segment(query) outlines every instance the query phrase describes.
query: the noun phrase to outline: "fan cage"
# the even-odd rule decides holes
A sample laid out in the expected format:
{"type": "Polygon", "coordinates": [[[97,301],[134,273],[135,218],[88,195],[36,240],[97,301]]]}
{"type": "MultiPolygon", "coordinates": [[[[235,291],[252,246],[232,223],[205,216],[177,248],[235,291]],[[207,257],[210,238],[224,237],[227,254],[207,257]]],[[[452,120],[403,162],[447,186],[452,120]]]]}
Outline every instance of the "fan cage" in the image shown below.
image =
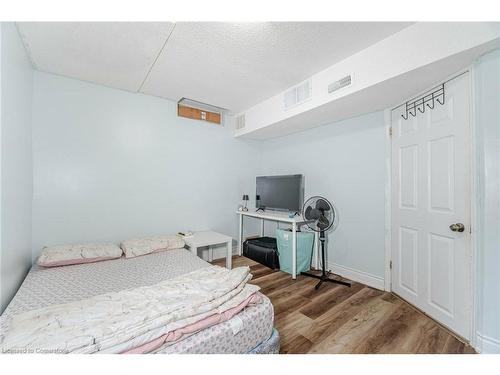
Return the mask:
{"type": "Polygon", "coordinates": [[[316,202],[320,199],[324,200],[330,206],[333,218],[333,223],[327,228],[323,231],[333,230],[334,232],[337,228],[339,223],[339,216],[338,211],[335,205],[330,202],[327,198],[320,196],[312,196],[306,200],[303,206],[302,213],[306,222],[307,227],[315,232],[319,232],[322,230],[318,228],[316,224],[313,228],[305,217],[305,211],[308,206],[315,206],[316,202]]]}

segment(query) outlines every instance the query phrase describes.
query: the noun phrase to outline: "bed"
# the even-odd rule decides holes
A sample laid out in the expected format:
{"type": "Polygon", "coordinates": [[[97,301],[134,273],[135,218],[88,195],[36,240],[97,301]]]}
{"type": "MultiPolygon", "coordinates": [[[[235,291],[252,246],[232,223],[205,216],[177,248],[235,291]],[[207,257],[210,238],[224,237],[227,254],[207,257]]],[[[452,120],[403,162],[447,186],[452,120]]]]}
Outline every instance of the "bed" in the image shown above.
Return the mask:
{"type": "MultiPolygon", "coordinates": [[[[34,265],[15,296],[2,315],[1,322],[2,334],[7,331],[9,319],[16,314],[49,306],[76,301],[111,292],[116,292],[141,286],[149,286],[211,265],[183,248],[150,254],[130,259],[123,258],[93,263],[51,268],[44,268],[34,265]]],[[[158,353],[275,353],[279,352],[279,335],[273,328],[274,313],[272,304],[268,298],[261,294],[262,302],[248,307],[229,320],[182,338],[181,340],[171,343],[167,343],[153,352],[158,353]]]]}

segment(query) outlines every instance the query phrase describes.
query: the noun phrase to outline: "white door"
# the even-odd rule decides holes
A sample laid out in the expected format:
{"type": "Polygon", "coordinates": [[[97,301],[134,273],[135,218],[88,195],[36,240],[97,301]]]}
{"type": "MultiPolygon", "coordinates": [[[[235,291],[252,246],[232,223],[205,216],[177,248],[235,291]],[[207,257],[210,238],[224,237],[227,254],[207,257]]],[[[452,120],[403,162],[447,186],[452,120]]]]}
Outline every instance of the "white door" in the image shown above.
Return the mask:
{"type": "Polygon", "coordinates": [[[417,111],[415,118],[410,115],[406,121],[401,116],[401,107],[392,111],[392,290],[397,294],[466,339],[470,339],[471,302],[471,281],[470,190],[471,182],[470,159],[470,105],[469,72],[445,83],[445,105],[435,103],[434,109],[426,108],[424,113],[417,111]],[[458,223],[464,224],[464,231],[453,231],[449,226],[458,223]]]}

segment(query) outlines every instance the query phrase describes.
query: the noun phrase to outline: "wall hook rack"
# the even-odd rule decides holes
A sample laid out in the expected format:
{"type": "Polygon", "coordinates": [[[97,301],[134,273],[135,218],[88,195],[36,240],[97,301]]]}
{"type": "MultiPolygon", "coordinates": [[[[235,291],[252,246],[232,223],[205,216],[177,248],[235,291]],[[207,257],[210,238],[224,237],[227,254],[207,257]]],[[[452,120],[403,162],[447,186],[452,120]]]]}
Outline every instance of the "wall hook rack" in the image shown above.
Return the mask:
{"type": "Polygon", "coordinates": [[[410,115],[414,117],[417,115],[417,109],[419,113],[424,113],[426,108],[434,109],[436,100],[440,105],[445,105],[445,94],[444,83],[434,88],[430,93],[429,93],[417,99],[412,100],[405,103],[405,114],[402,114],[401,117],[406,120],[408,119],[410,115]]]}

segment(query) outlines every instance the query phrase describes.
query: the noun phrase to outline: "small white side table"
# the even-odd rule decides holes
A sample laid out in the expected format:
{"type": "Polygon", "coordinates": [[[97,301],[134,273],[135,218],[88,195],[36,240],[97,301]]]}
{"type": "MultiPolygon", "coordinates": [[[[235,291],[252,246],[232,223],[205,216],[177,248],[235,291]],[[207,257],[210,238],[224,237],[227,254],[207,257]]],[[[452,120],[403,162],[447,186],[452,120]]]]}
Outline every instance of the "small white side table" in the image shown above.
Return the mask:
{"type": "Polygon", "coordinates": [[[185,244],[189,246],[190,250],[193,254],[197,256],[197,251],[199,247],[209,247],[209,262],[213,261],[213,246],[222,244],[226,244],[227,249],[226,258],[226,268],[231,269],[232,267],[232,237],[228,236],[212,231],[201,231],[199,232],[195,232],[191,237],[184,238],[185,244]]]}

